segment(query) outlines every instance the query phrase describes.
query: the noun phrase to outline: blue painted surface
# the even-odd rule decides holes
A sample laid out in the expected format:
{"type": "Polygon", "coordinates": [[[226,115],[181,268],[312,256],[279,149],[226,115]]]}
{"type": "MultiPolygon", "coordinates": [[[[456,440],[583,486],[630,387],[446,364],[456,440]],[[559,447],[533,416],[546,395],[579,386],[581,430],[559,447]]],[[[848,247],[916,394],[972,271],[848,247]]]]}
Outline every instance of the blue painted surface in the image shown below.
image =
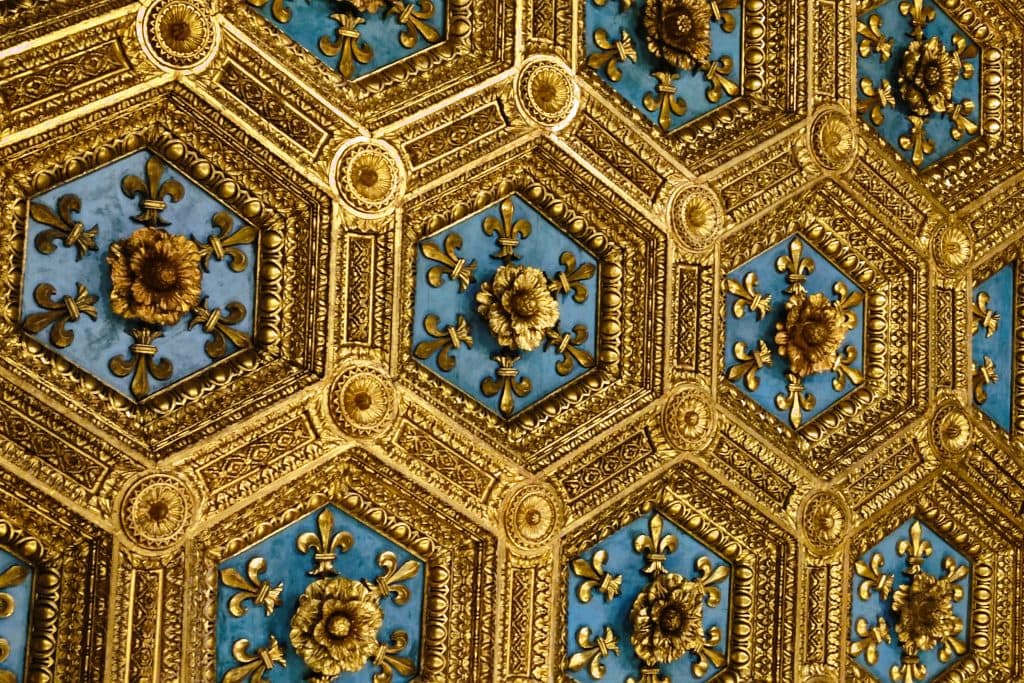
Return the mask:
{"type": "MultiPolygon", "coordinates": [[[[778,409],[774,402],[777,394],[786,394],[788,361],[778,354],[775,342],[776,323],[785,320],[785,303],[788,299],[786,275],[776,270],[776,262],[779,257],[788,255],[791,236],[732,271],[728,277],[741,283],[748,272],[756,272],[759,283],[758,292],[772,297],[772,310],[761,320],[745,309],[745,315],[737,320],[731,309],[737,297],[731,294],[726,295],[726,338],[725,355],[727,368],[737,363],[733,350],[735,343],[742,340],[750,351],[757,349],[759,340],[764,338],[772,352],[772,364],[759,370],[760,385],[756,391],[748,391],[741,378],[734,381],[737,388],[751,396],[756,402],[785,423],[789,423],[788,411],[778,409]]],[[[837,298],[833,291],[835,282],[844,282],[849,292],[864,292],[802,238],[805,256],[814,260],[815,268],[804,284],[809,295],[820,291],[833,301],[837,298]]],[[[843,390],[838,392],[831,386],[835,373],[830,371],[812,375],[804,379],[805,390],[817,398],[814,408],[805,412],[802,427],[856,387],[848,380],[843,390]]],[[[857,348],[857,357],[852,367],[863,372],[864,326],[864,303],[849,308],[857,316],[857,325],[847,333],[840,351],[844,351],[847,345],[857,348]]]]}
{"type": "MultiPolygon", "coordinates": [[[[283,582],[282,604],[268,617],[262,607],[254,607],[250,600],[243,603],[249,610],[241,617],[234,617],[228,611],[228,602],[236,590],[220,584],[218,596],[217,636],[217,679],[221,680],[228,670],[238,666],[231,653],[232,644],[243,637],[250,640],[252,652],[269,644],[269,635],[274,635],[285,649],[287,667],[276,666],[264,677],[271,683],[283,683],[306,680],[311,673],[291,646],[289,636],[291,619],[306,588],[318,578],[307,574],[315,565],[312,554],[301,554],[296,547],[296,539],[304,532],[318,533],[316,521],[321,509],[288,526],[243,552],[221,563],[219,569],[234,568],[244,577],[248,563],[253,557],[265,557],[267,569],[260,577],[274,586],[283,582]]],[[[347,552],[337,551],[334,565],[339,575],[352,580],[364,580],[372,584],[383,572],[376,561],[382,552],[390,551],[396,554],[400,566],[408,560],[415,560],[421,567],[413,578],[401,584],[410,589],[411,597],[405,605],[396,605],[392,596],[381,602],[383,625],[378,635],[380,642],[387,642],[394,630],[404,630],[409,638],[406,647],[397,654],[418,664],[422,629],[425,564],[420,559],[333,506],[328,506],[334,518],[333,532],[348,531],[355,541],[347,552]]],[[[334,679],[336,683],[369,683],[377,667],[368,664],[360,672],[344,673],[334,679]]],[[[407,683],[413,676],[404,677],[396,671],[393,679],[395,683],[407,683]]]]}
{"type": "Polygon", "coordinates": [[[15,606],[12,615],[0,620],[0,638],[6,640],[11,651],[6,660],[0,662],[0,673],[5,671],[13,673],[18,681],[24,681],[31,610],[31,601],[34,572],[31,566],[6,551],[0,550],[0,575],[15,565],[19,565],[28,569],[30,573],[16,585],[0,588],[0,593],[5,593],[11,597],[15,606]]]}
{"type": "MultiPolygon", "coordinates": [[[[631,629],[630,610],[636,598],[649,583],[649,575],[641,572],[646,563],[644,554],[633,551],[634,538],[650,533],[650,522],[653,512],[630,523],[580,555],[590,562],[598,550],[604,549],[609,555],[604,569],[610,574],[622,576],[621,593],[608,602],[600,592],[594,591],[588,604],[579,600],[578,589],[584,580],[568,568],[569,580],[568,607],[568,652],[570,657],[581,649],[575,640],[580,627],[588,626],[595,637],[604,635],[605,626],[611,626],[621,651],[601,660],[608,667],[603,681],[623,681],[630,675],[639,681],[639,671],[642,665],[630,641],[631,629]]],[[[663,516],[663,535],[674,535],[679,543],[677,549],[669,554],[664,564],[666,570],[692,580],[701,576],[694,563],[702,556],[710,558],[713,569],[729,563],[663,516]]],[[[721,600],[716,607],[703,606],[704,629],[719,628],[723,637],[715,649],[725,654],[728,635],[731,572],[724,580],[713,585],[721,591],[721,600]]],[[[661,674],[676,683],[704,682],[714,676],[722,668],[711,665],[704,677],[694,678],[691,667],[698,658],[691,653],[670,664],[661,665],[661,674]]],[[[569,674],[576,680],[586,682],[596,680],[585,669],[569,674]]]]}
{"type": "MultiPolygon", "coordinates": [[[[320,38],[326,36],[332,42],[336,42],[339,23],[330,17],[339,12],[343,3],[333,0],[286,0],[284,5],[292,11],[290,22],[282,23],[273,18],[271,1],[261,8],[253,8],[277,28],[333,69],[337,69],[342,57],[342,53],[330,58],[319,47],[320,38]]],[[[355,28],[362,34],[358,44],[371,47],[374,55],[366,65],[357,63],[353,78],[360,77],[418,52],[430,46],[419,33],[416,44],[410,49],[403,46],[399,41],[399,35],[407,29],[398,20],[398,16],[387,11],[389,3],[384,2],[382,8],[375,12],[364,12],[357,14],[366,21],[355,28]]],[[[433,16],[425,22],[434,28],[444,39],[446,20],[446,0],[431,0],[434,6],[433,16]]],[[[426,0],[411,0],[417,11],[426,7],[426,0]]]]}
{"type": "MultiPolygon", "coordinates": [[[[145,166],[152,153],[138,152],[36,197],[32,202],[45,205],[55,212],[59,198],[68,194],[80,196],[82,209],[73,217],[88,229],[98,225],[97,249],[76,260],[77,249],[65,247],[58,239],[56,251],[46,256],[34,247],[34,237],[48,227],[30,218],[26,247],[21,318],[40,311],[33,298],[35,287],[43,282],[56,286],[56,299],[75,294],[77,282],[84,284],[90,293],[98,297],[96,321],[84,316],[65,327],[76,335],[73,343],[62,350],[50,345],[48,328],[35,335],[36,339],[118,391],[130,397],[131,375],[120,379],[110,372],[108,362],[114,355],[130,357],[129,347],[135,342],[127,331],[138,325],[138,321],[128,321],[114,314],[110,305],[111,279],[106,258],[112,243],[126,238],[142,226],[130,218],[140,213],[138,197],[129,198],[121,190],[121,180],[130,174],[145,179],[145,166]]],[[[185,187],[184,199],[177,203],[169,203],[162,217],[171,224],[163,228],[168,232],[188,236],[203,244],[216,231],[210,220],[216,213],[229,211],[238,227],[245,222],[182,174],[165,164],[164,180],[173,178],[185,187]]],[[[209,260],[209,271],[203,273],[202,288],[209,309],[225,307],[234,300],[246,306],[246,319],[233,327],[251,336],[254,324],[255,286],[255,250],[253,244],[237,247],[247,255],[249,267],[241,273],[231,271],[226,261],[209,260]]],[[[178,323],[164,328],[164,335],[153,343],[159,350],[156,359],[165,358],[173,363],[174,373],[167,381],[149,380],[152,392],[174,383],[213,363],[202,348],[211,337],[198,326],[189,331],[187,327],[192,315],[186,314],[178,323]]]]}
{"type": "MultiPolygon", "coordinates": [[[[867,663],[863,653],[857,657],[858,664],[874,674],[880,681],[888,681],[891,667],[900,663],[901,649],[895,627],[900,617],[891,609],[892,598],[898,588],[910,580],[902,571],[907,567],[906,559],[898,554],[897,545],[902,540],[909,540],[911,527],[916,519],[910,518],[860,557],[861,562],[869,563],[874,553],[880,553],[885,560],[881,572],[896,576],[889,599],[883,600],[877,591],[872,591],[868,601],[861,600],[858,594],[860,585],[866,580],[854,574],[852,586],[852,613],[850,637],[853,643],[860,639],[855,630],[857,619],[863,617],[873,626],[877,625],[878,617],[883,617],[888,624],[892,643],[881,643],[878,648],[878,662],[872,666],[867,663]]],[[[922,564],[923,571],[940,578],[948,574],[942,565],[946,557],[952,557],[958,566],[970,566],[969,560],[953,548],[922,521],[922,539],[932,544],[933,552],[922,564]]],[[[956,583],[963,588],[964,596],[960,601],[953,603],[953,612],[965,625],[957,638],[966,644],[970,643],[969,615],[971,574],[956,583]]],[[[937,648],[920,654],[921,663],[926,665],[928,674],[922,683],[928,683],[936,678],[960,659],[959,655],[954,654],[947,663],[940,662],[937,648]]]]}
{"type": "MultiPolygon", "coordinates": [[[[619,82],[612,81],[603,68],[595,71],[607,84],[657,126],[659,111],[650,112],[642,105],[645,93],[654,93],[658,82],[652,75],[655,70],[678,74],[680,79],[673,81],[678,98],[686,102],[687,110],[683,116],[672,116],[672,130],[728,102],[732,97],[723,92],[720,100],[715,103],[709,102],[705,93],[709,84],[700,70],[686,71],[677,68],[649,51],[643,27],[643,9],[647,0],[637,0],[629,10],[621,13],[619,0],[609,0],[601,7],[589,0],[585,12],[586,55],[590,55],[601,51],[594,42],[594,32],[601,27],[607,32],[610,41],[620,40],[623,31],[629,34],[638,57],[635,63],[628,60],[618,63],[623,75],[619,82]]],[[[741,86],[742,62],[742,6],[729,12],[736,18],[736,25],[732,32],[726,34],[718,23],[711,23],[711,60],[718,60],[727,55],[734,61],[728,78],[741,86]]]]}
{"type": "MultiPolygon", "coordinates": [[[[883,64],[880,54],[873,52],[867,57],[858,57],[858,82],[867,77],[877,87],[884,78],[891,83],[896,101],[895,108],[884,108],[885,119],[881,126],[876,127],[880,135],[909,162],[914,151],[900,149],[899,140],[900,135],[909,135],[910,125],[905,116],[911,112],[899,96],[898,76],[904,51],[912,41],[910,20],[899,13],[900,0],[890,0],[878,8],[864,13],[857,18],[866,25],[871,15],[878,14],[882,20],[881,33],[894,40],[890,58],[883,64]]],[[[957,142],[949,135],[955,126],[947,116],[932,114],[926,120],[925,129],[927,137],[935,143],[935,150],[924,157],[923,168],[939,160],[977,137],[966,134],[957,142]]],[[[980,96],[980,55],[964,61],[973,65],[974,73],[971,79],[958,79],[953,91],[953,101],[957,103],[970,98],[975,104],[975,111],[966,118],[978,124],[981,105],[980,96]]],[[[925,41],[937,35],[948,50],[956,49],[950,39],[956,34],[968,37],[932,0],[925,0],[924,6],[935,10],[937,18],[925,27],[925,41]]],[[[869,111],[861,115],[864,120],[871,124],[869,111]]],[[[864,97],[858,85],[858,97],[864,97]]],[[[968,39],[971,45],[977,45],[968,39]]]]}
{"type": "MultiPolygon", "coordinates": [[[[472,328],[473,348],[462,346],[451,353],[457,364],[449,373],[438,368],[436,355],[418,362],[498,414],[500,395],[485,397],[480,387],[483,380],[494,376],[497,365],[493,358],[500,350],[485,321],[477,311],[476,296],[482,284],[491,280],[504,261],[491,256],[498,251],[495,236],[487,236],[481,227],[488,216],[502,221],[499,202],[422,241],[434,243],[440,247],[451,232],[458,233],[464,244],[456,253],[468,262],[476,261],[475,279],[464,292],[460,292],[458,281],[453,282],[445,275],[441,288],[432,287],[427,280],[427,272],[438,263],[427,258],[418,250],[414,315],[413,346],[432,339],[425,331],[422,322],[428,314],[439,315],[441,328],[455,324],[458,315],[463,315],[472,328]]],[[[520,258],[512,264],[537,267],[550,277],[565,269],[558,259],[566,252],[573,254],[579,267],[588,264],[595,266],[595,274],[585,282],[589,295],[584,303],[576,303],[570,295],[555,293],[561,312],[559,330],[569,334],[577,324],[585,325],[589,334],[581,348],[596,356],[597,287],[599,274],[595,257],[554,226],[517,194],[512,199],[515,209],[513,220],[527,219],[533,232],[515,249],[520,258]]],[[[520,371],[519,378],[528,377],[532,383],[532,391],[523,398],[516,398],[516,412],[530,405],[585,373],[585,369],[574,363],[572,371],[564,377],[556,373],[555,366],[563,357],[555,349],[543,344],[535,350],[521,353],[515,367],[520,371]]]]}
{"type": "Polygon", "coordinates": [[[1015,320],[1014,263],[1005,266],[989,278],[975,286],[972,296],[976,302],[979,293],[987,293],[991,299],[987,307],[1000,315],[995,333],[987,338],[985,329],[979,326],[972,339],[972,351],[973,363],[980,368],[983,364],[985,357],[991,358],[996,368],[997,382],[985,386],[986,402],[979,404],[975,401],[979,408],[1008,432],[1011,428],[1012,416],[1012,388],[1014,384],[1013,371],[1013,355],[1015,320]]]}

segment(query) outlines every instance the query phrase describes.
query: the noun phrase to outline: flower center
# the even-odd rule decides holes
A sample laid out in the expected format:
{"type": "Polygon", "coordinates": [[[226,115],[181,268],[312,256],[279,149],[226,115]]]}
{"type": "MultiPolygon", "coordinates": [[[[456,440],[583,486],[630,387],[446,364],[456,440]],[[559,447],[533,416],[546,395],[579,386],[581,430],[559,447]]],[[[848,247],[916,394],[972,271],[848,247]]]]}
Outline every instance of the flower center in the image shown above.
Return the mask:
{"type": "Polygon", "coordinates": [[[700,414],[695,411],[689,411],[683,414],[683,421],[686,426],[692,428],[698,426],[701,418],[700,414]]]}
{"type": "Polygon", "coordinates": [[[933,63],[927,66],[924,71],[924,80],[927,87],[932,88],[937,88],[942,82],[942,72],[939,66],[933,63]]]}
{"type": "Polygon", "coordinates": [[[378,182],[379,176],[376,170],[372,168],[364,168],[359,171],[358,179],[359,183],[366,187],[373,187],[378,182]]]}
{"type": "Polygon", "coordinates": [[[328,619],[327,626],[327,630],[330,635],[338,639],[346,638],[349,634],[352,626],[351,621],[345,614],[335,614],[328,619]]]}
{"type": "Polygon", "coordinates": [[[513,296],[510,302],[510,309],[512,313],[521,318],[528,318],[537,314],[538,310],[538,303],[536,297],[532,292],[523,291],[518,293],[513,296]]]}
{"type": "Polygon", "coordinates": [[[148,512],[150,519],[156,522],[162,522],[167,516],[169,511],[166,502],[159,501],[152,504],[149,509],[148,512]]]}
{"type": "Polygon", "coordinates": [[[670,604],[663,608],[659,616],[658,622],[660,630],[666,634],[674,636],[681,634],[687,621],[687,617],[679,606],[675,604],[670,604]]]}
{"type": "Polygon", "coordinates": [[[162,258],[155,258],[150,260],[142,275],[143,280],[148,288],[158,291],[167,291],[172,289],[177,285],[178,279],[177,270],[173,264],[162,258]]]}
{"type": "Polygon", "coordinates": [[[536,510],[532,510],[527,513],[526,520],[531,526],[538,525],[542,520],[542,516],[540,512],[536,510]]]}
{"type": "Polygon", "coordinates": [[[372,397],[366,391],[360,391],[353,398],[353,402],[359,410],[367,410],[372,406],[373,402],[372,397]]]}
{"type": "Polygon", "coordinates": [[[183,20],[179,20],[171,23],[167,28],[168,36],[174,41],[183,42],[188,40],[192,34],[192,29],[189,23],[183,20]]]}

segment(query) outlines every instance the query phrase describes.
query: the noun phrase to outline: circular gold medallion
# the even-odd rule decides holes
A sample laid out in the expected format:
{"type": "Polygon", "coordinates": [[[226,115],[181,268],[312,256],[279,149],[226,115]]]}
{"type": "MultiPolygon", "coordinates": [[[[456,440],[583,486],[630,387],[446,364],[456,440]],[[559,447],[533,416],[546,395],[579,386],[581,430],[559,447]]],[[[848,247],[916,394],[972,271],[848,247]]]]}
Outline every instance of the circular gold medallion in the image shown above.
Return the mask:
{"type": "Polygon", "coordinates": [[[335,381],[329,394],[329,409],[333,419],[340,430],[352,436],[361,437],[375,436],[386,430],[396,417],[398,406],[398,402],[393,383],[383,372],[371,367],[355,367],[343,372],[335,381]]]}
{"type": "Polygon", "coordinates": [[[504,508],[503,521],[507,537],[514,547],[523,552],[534,552],[546,546],[559,527],[562,515],[560,504],[553,491],[546,487],[538,484],[526,484],[512,491],[507,498],[504,508]]]}
{"type": "Polygon", "coordinates": [[[121,521],[125,532],[132,541],[141,547],[150,550],[161,550],[175,544],[185,532],[192,514],[192,499],[184,484],[172,476],[161,474],[154,474],[143,477],[130,486],[123,498],[121,506],[121,521]]]}
{"type": "Polygon", "coordinates": [[[559,129],[568,124],[578,108],[579,100],[579,91],[572,72],[561,62],[552,58],[538,58],[525,64],[519,74],[516,87],[516,94],[523,111],[536,125],[551,129],[559,129]]]}
{"type": "Polygon", "coordinates": [[[343,148],[335,159],[334,174],[336,185],[342,199],[355,213],[372,217],[386,213],[393,209],[402,191],[403,175],[397,154],[382,142],[365,139],[360,139],[343,148]]]}
{"type": "Polygon", "coordinates": [[[667,397],[661,414],[661,425],[666,438],[673,448],[683,451],[701,451],[710,444],[716,433],[715,412],[706,393],[702,390],[695,387],[678,389],[667,397]]]}
{"type": "Polygon", "coordinates": [[[143,43],[160,65],[172,69],[194,69],[200,66],[212,56],[216,42],[216,27],[210,12],[209,4],[193,0],[159,0],[145,10],[142,26],[143,43]]]}
{"type": "Polygon", "coordinates": [[[706,186],[689,186],[681,189],[675,194],[670,202],[669,213],[669,221],[674,233],[682,244],[689,250],[700,252],[710,248],[723,230],[725,218],[724,209],[716,193],[706,186]]]}
{"type": "Polygon", "coordinates": [[[822,553],[831,552],[840,544],[848,529],[850,514],[845,501],[835,492],[828,490],[811,492],[803,501],[800,518],[803,531],[813,550],[822,553]]]}

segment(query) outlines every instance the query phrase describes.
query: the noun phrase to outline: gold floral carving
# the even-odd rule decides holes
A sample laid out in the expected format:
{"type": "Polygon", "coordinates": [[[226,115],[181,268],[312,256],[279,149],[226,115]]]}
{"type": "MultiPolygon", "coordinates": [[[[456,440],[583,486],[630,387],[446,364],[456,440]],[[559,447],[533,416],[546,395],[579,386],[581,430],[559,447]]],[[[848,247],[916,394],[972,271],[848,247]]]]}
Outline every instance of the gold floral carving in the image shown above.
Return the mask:
{"type": "Polygon", "coordinates": [[[373,594],[362,584],[344,577],[332,577],[318,580],[310,584],[299,600],[299,604],[291,620],[290,640],[296,652],[316,675],[315,680],[329,681],[342,672],[353,672],[362,669],[377,650],[377,634],[383,623],[383,614],[373,594]]]}
{"type": "Polygon", "coordinates": [[[810,148],[819,164],[826,170],[844,172],[852,166],[858,155],[858,139],[853,123],[845,112],[831,108],[824,108],[816,113],[810,127],[810,148]]]}
{"type": "Polygon", "coordinates": [[[969,264],[973,256],[973,237],[968,227],[957,221],[951,220],[942,224],[936,229],[931,238],[932,252],[937,264],[947,272],[955,273],[960,271],[969,264]]]}
{"type": "Polygon", "coordinates": [[[216,26],[211,15],[209,4],[193,0],[158,0],[144,11],[142,29],[144,43],[152,52],[158,64],[171,69],[194,69],[211,57],[218,39],[216,26]]]}
{"type": "Polygon", "coordinates": [[[396,418],[398,410],[398,399],[393,383],[389,377],[379,370],[370,366],[354,366],[342,372],[335,380],[328,396],[328,402],[330,413],[337,427],[348,434],[359,437],[375,436],[386,430],[396,418]]]}
{"type": "Polygon", "coordinates": [[[546,331],[559,321],[559,305],[548,289],[548,277],[540,270],[531,266],[504,265],[499,268],[491,281],[483,283],[476,297],[479,313],[487,322],[491,333],[499,345],[515,350],[528,351],[535,349],[544,341],[546,331]]]}
{"type": "Polygon", "coordinates": [[[556,496],[548,487],[536,484],[525,484],[511,491],[503,505],[503,527],[510,542],[517,551],[531,554],[542,550],[549,542],[560,525],[564,515],[561,503],[556,496]]]}
{"type": "Polygon", "coordinates": [[[341,149],[332,164],[332,173],[336,187],[346,205],[358,215],[377,216],[392,210],[402,191],[404,184],[404,174],[396,152],[384,143],[365,139],[358,139],[341,149]]]}
{"type": "Polygon", "coordinates": [[[195,242],[181,235],[172,235],[159,228],[144,227],[137,230],[128,238],[112,244],[106,260],[111,268],[112,287],[110,296],[112,312],[126,319],[157,325],[173,325],[198,304],[202,287],[202,274],[200,270],[200,254],[195,242]]]}
{"type": "Polygon", "coordinates": [[[970,446],[974,440],[973,428],[970,420],[960,405],[954,402],[950,402],[942,405],[936,410],[931,422],[930,435],[932,443],[937,450],[944,455],[955,456],[963,454],[970,446]]]}
{"type": "Polygon", "coordinates": [[[707,59],[711,53],[711,31],[712,13],[709,3],[704,0],[651,0],[644,5],[643,25],[647,38],[648,48],[653,54],[661,57],[674,66],[684,70],[691,69],[707,59]]]}
{"type": "Polygon", "coordinates": [[[707,447],[717,435],[717,419],[715,409],[706,393],[698,388],[682,387],[667,396],[661,414],[661,426],[667,440],[673,448],[683,451],[700,451],[707,447]]]}
{"type": "Polygon", "coordinates": [[[579,105],[579,90],[573,75],[563,63],[554,59],[535,59],[526,62],[517,78],[516,97],[526,117],[539,126],[551,129],[560,129],[570,122],[579,105]]]}
{"type": "Polygon", "coordinates": [[[175,477],[162,474],[152,474],[143,477],[135,482],[126,490],[121,503],[120,517],[122,526],[130,539],[141,548],[154,551],[165,549],[179,541],[191,521],[194,501],[184,484],[175,477]]]}
{"type": "Polygon", "coordinates": [[[686,248],[696,251],[709,249],[725,227],[725,213],[720,199],[714,191],[705,186],[691,186],[680,189],[672,198],[669,209],[670,223],[673,229],[673,233],[686,248]]]}
{"type": "Polygon", "coordinates": [[[820,552],[830,552],[839,547],[850,525],[850,512],[848,506],[841,496],[829,490],[821,490],[809,494],[801,505],[801,527],[809,542],[820,552]]]}

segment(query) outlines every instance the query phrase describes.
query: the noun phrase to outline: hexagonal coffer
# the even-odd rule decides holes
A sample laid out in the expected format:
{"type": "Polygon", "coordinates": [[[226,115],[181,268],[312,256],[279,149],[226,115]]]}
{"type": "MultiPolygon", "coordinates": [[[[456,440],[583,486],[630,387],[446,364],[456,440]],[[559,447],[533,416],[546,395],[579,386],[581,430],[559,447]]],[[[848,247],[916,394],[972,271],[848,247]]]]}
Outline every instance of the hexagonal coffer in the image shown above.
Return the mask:
{"type": "Polygon", "coordinates": [[[255,228],[151,152],[143,150],[31,199],[21,298],[21,327],[61,356],[125,396],[140,401],[241,351],[252,347],[257,315],[256,306],[258,233],[255,228]]]}
{"type": "Polygon", "coordinates": [[[599,264],[595,256],[539,213],[518,195],[513,195],[420,241],[418,253],[414,311],[413,354],[421,364],[494,412],[508,418],[574,381],[595,366],[597,350],[599,264]]]}

